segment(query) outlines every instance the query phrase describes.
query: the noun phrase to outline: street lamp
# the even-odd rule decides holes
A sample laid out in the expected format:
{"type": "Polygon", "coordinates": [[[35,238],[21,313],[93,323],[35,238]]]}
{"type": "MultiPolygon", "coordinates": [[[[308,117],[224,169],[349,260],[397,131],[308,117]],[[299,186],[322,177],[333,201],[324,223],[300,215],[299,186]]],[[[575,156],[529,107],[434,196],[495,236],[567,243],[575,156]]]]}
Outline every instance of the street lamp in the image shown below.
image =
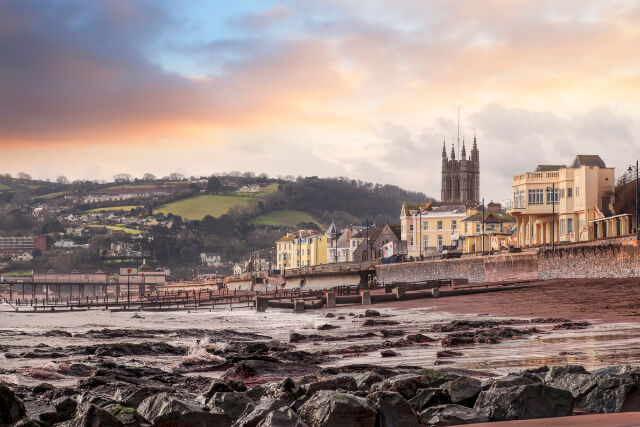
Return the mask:
{"type": "MultiPolygon", "coordinates": [[[[640,240],[640,230],[638,226],[639,203],[638,194],[638,182],[639,178],[638,173],[639,173],[638,168],[638,161],[636,161],[635,170],[636,174],[635,181],[635,214],[636,240],[640,240]]],[[[628,166],[628,172],[632,172],[633,170],[632,166],[628,166]]]]}

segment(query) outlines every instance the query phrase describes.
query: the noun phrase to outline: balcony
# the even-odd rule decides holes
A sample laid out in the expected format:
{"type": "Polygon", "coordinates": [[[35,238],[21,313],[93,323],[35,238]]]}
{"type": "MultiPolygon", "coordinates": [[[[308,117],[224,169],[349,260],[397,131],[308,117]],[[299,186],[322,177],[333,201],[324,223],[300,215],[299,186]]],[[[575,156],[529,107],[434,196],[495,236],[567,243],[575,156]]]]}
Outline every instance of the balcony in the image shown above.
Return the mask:
{"type": "Polygon", "coordinates": [[[518,185],[530,183],[543,183],[557,181],[559,177],[559,171],[551,171],[549,172],[528,172],[523,174],[515,175],[513,181],[513,185],[518,185]]]}

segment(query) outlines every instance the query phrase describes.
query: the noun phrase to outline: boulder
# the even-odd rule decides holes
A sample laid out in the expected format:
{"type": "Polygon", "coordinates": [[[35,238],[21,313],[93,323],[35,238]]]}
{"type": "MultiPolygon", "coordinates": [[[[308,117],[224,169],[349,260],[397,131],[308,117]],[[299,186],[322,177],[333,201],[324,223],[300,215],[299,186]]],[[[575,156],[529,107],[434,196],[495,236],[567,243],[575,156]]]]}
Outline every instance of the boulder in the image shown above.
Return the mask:
{"type": "Polygon", "coordinates": [[[426,376],[411,374],[400,374],[373,385],[371,388],[371,392],[380,391],[394,391],[399,393],[406,399],[410,399],[416,395],[418,389],[428,387],[432,380],[426,376]]]}
{"type": "Polygon", "coordinates": [[[236,420],[240,417],[249,406],[254,407],[254,401],[241,392],[217,392],[207,401],[207,407],[211,413],[223,413],[228,415],[231,419],[236,420]]]}
{"type": "Polygon", "coordinates": [[[340,326],[339,326],[326,323],[318,326],[317,325],[317,330],[330,330],[340,328],[340,326]]]}
{"type": "Polygon", "coordinates": [[[301,419],[311,427],[326,427],[335,426],[348,427],[352,426],[363,427],[374,427],[376,419],[376,409],[368,399],[348,394],[331,391],[323,390],[317,392],[299,409],[298,413],[301,419]]]}
{"type": "Polygon", "coordinates": [[[77,401],[71,397],[65,396],[59,398],[53,402],[56,412],[58,421],[65,421],[71,419],[76,410],[77,406],[77,401]]]}
{"type": "Polygon", "coordinates": [[[137,409],[140,414],[148,421],[154,425],[160,427],[164,426],[168,427],[207,426],[213,425],[222,427],[227,426],[231,426],[232,420],[228,415],[220,413],[211,413],[204,411],[194,402],[180,399],[167,393],[160,393],[149,397],[142,401],[137,409]]]}
{"type": "Polygon", "coordinates": [[[286,409],[282,409],[269,412],[259,423],[256,427],[307,427],[307,423],[306,425],[293,410],[288,408],[286,409]]]}
{"type": "Polygon", "coordinates": [[[500,378],[492,378],[486,381],[483,386],[483,390],[491,390],[499,388],[511,387],[515,387],[525,385],[540,383],[540,379],[532,375],[521,375],[512,373],[500,378]]]}
{"type": "Polygon", "coordinates": [[[451,403],[471,407],[473,406],[481,390],[481,382],[476,379],[463,376],[445,384],[441,388],[447,391],[451,401],[451,403]]]}
{"type": "Polygon", "coordinates": [[[233,427],[255,427],[266,418],[269,413],[280,410],[286,411],[288,409],[288,404],[285,400],[277,399],[267,399],[260,400],[254,407],[248,407],[236,422],[233,427]]]}
{"type": "Polygon", "coordinates": [[[579,401],[596,386],[597,378],[588,373],[582,366],[571,365],[552,367],[547,373],[545,377],[545,384],[560,389],[568,391],[579,401]]]}
{"type": "Polygon", "coordinates": [[[265,386],[263,386],[263,393],[262,397],[265,398],[277,400],[280,399],[290,403],[296,400],[298,396],[298,390],[296,385],[291,378],[285,378],[280,381],[276,383],[272,383],[265,386]]]}
{"type": "Polygon", "coordinates": [[[383,381],[383,378],[379,375],[373,372],[368,372],[364,373],[354,374],[354,378],[356,381],[358,391],[369,391],[370,387],[374,384],[383,381]]]}
{"type": "Polygon", "coordinates": [[[129,407],[119,404],[109,404],[103,408],[110,413],[119,421],[125,426],[143,426],[148,424],[144,418],[133,408],[129,407]]]}
{"type": "Polygon", "coordinates": [[[408,427],[418,427],[418,418],[411,406],[398,392],[387,392],[383,391],[372,394],[372,400],[375,404],[378,410],[376,426],[383,427],[393,427],[397,426],[408,427]]]}
{"type": "Polygon", "coordinates": [[[574,399],[570,392],[540,384],[501,388],[481,392],[476,401],[474,408],[479,417],[485,422],[492,421],[519,420],[566,416],[572,415],[574,404],[574,399]]]}
{"type": "Polygon", "coordinates": [[[419,414],[419,421],[421,425],[432,426],[448,426],[479,423],[480,421],[473,409],[459,405],[451,404],[447,404],[430,407],[419,414]]]}
{"type": "Polygon", "coordinates": [[[575,401],[577,406],[590,412],[601,413],[610,413],[640,411],[640,381],[633,378],[629,378],[608,376],[604,377],[600,376],[594,376],[595,384],[591,390],[575,401]]]}
{"type": "Polygon", "coordinates": [[[356,381],[353,377],[346,375],[340,375],[329,378],[308,384],[302,386],[302,393],[310,397],[318,391],[323,390],[332,390],[334,391],[339,389],[347,391],[355,391],[358,389],[356,381]]]}
{"type": "Polygon", "coordinates": [[[451,400],[447,391],[440,388],[425,388],[418,391],[418,392],[409,402],[416,412],[420,412],[429,407],[446,404],[450,404],[451,400]]]}
{"type": "Polygon", "coordinates": [[[25,407],[23,401],[16,395],[14,391],[5,384],[0,383],[0,424],[13,424],[25,416],[25,407]]]}
{"type": "Polygon", "coordinates": [[[72,424],[73,427],[92,427],[96,426],[105,427],[123,427],[123,425],[117,418],[107,411],[93,404],[86,404],[82,405],[79,405],[76,411],[76,415],[72,424]]]}
{"type": "Polygon", "coordinates": [[[380,315],[381,314],[377,311],[372,309],[367,309],[366,311],[365,309],[364,317],[379,317],[380,315]]]}
{"type": "Polygon", "coordinates": [[[215,393],[220,392],[246,392],[247,388],[244,382],[230,379],[214,379],[210,384],[207,390],[203,394],[205,401],[209,400],[215,393]]]}
{"type": "Polygon", "coordinates": [[[382,350],[380,353],[381,357],[385,358],[394,357],[398,356],[400,354],[390,349],[385,349],[387,350],[382,350]]]}
{"type": "Polygon", "coordinates": [[[123,388],[119,388],[114,394],[114,400],[119,403],[127,407],[136,407],[146,398],[163,392],[170,393],[175,392],[174,388],[166,387],[148,387],[144,386],[142,387],[133,385],[123,388]]]}

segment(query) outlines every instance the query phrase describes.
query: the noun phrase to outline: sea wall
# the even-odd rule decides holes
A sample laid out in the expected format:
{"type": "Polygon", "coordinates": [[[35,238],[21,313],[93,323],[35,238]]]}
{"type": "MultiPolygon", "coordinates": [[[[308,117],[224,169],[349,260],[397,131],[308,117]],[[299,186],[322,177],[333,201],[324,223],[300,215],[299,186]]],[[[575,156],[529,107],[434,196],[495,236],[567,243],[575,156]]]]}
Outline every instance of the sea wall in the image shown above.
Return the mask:
{"type": "Polygon", "coordinates": [[[430,280],[463,278],[472,283],[559,279],[566,278],[611,278],[640,277],[640,248],[634,239],[625,236],[625,238],[588,242],[582,244],[564,245],[554,250],[542,249],[538,251],[515,254],[507,254],[479,257],[464,257],[459,259],[422,261],[405,263],[378,265],[376,269],[378,281],[385,284],[430,280]]]}

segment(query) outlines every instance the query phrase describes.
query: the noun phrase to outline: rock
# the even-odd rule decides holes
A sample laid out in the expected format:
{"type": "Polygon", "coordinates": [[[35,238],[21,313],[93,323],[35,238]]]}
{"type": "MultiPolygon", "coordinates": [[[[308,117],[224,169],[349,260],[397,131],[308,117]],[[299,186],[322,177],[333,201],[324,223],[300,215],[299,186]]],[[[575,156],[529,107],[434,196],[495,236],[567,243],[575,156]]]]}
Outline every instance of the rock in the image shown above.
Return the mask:
{"type": "Polygon", "coordinates": [[[418,333],[419,334],[415,334],[407,335],[406,340],[410,342],[417,343],[424,343],[433,342],[437,340],[425,335],[418,333]]]}
{"type": "Polygon", "coordinates": [[[568,416],[572,415],[574,404],[574,399],[570,392],[541,384],[535,384],[516,387],[500,388],[488,391],[482,391],[476,401],[474,409],[483,422],[495,421],[518,420],[555,417],[568,416]]]}
{"type": "Polygon", "coordinates": [[[41,424],[48,426],[52,426],[53,425],[59,421],[58,416],[55,410],[50,411],[42,412],[38,415],[38,418],[41,424]]]}
{"type": "Polygon", "coordinates": [[[431,379],[426,376],[411,374],[400,374],[373,385],[371,389],[372,392],[379,391],[394,391],[399,393],[406,399],[410,399],[416,395],[418,389],[422,388],[426,388],[431,384],[431,379]]]}
{"type": "Polygon", "coordinates": [[[317,327],[317,330],[330,330],[340,328],[340,326],[329,324],[322,324],[317,327]]]}
{"type": "Polygon", "coordinates": [[[77,406],[77,402],[74,398],[68,397],[61,397],[53,402],[57,415],[58,421],[65,421],[71,419],[76,410],[77,406]]]}
{"type": "Polygon", "coordinates": [[[118,404],[111,404],[104,407],[104,409],[110,413],[119,421],[126,426],[135,426],[148,425],[145,419],[133,408],[118,404]]]}
{"type": "Polygon", "coordinates": [[[380,332],[384,338],[396,337],[397,336],[402,336],[404,335],[404,331],[400,330],[386,329],[381,329],[380,332]]]}
{"type": "Polygon", "coordinates": [[[226,371],[224,375],[225,379],[235,378],[244,379],[253,377],[258,376],[258,373],[250,364],[251,361],[240,361],[226,371]]]}
{"type": "Polygon", "coordinates": [[[76,427],[123,427],[123,425],[117,418],[107,411],[92,404],[88,404],[84,405],[80,405],[76,411],[76,415],[71,426],[76,427]]]}
{"type": "Polygon", "coordinates": [[[463,376],[462,376],[442,386],[442,388],[447,391],[452,403],[464,406],[472,407],[481,390],[481,383],[479,380],[463,376]]]}
{"type": "Polygon", "coordinates": [[[394,357],[399,355],[399,353],[389,349],[385,349],[387,350],[382,350],[380,353],[382,358],[394,357]]]}
{"type": "Polygon", "coordinates": [[[257,402],[257,401],[262,400],[261,399],[265,393],[265,389],[264,386],[260,385],[255,385],[247,390],[245,394],[246,394],[246,396],[257,402]]]}
{"type": "Polygon", "coordinates": [[[270,399],[266,398],[257,403],[257,404],[254,408],[248,407],[245,411],[235,423],[233,427],[254,427],[267,417],[267,415],[273,411],[282,410],[286,411],[288,409],[288,405],[286,401],[279,399],[270,399]]]}
{"type": "Polygon", "coordinates": [[[16,395],[14,391],[5,384],[0,383],[0,424],[13,424],[25,416],[25,407],[23,401],[16,395]]]}
{"type": "Polygon", "coordinates": [[[460,405],[451,404],[429,407],[419,414],[419,423],[428,426],[448,426],[468,424],[472,424],[480,422],[474,410],[460,405]]]}
{"type": "Polygon", "coordinates": [[[204,411],[194,402],[179,399],[167,393],[161,393],[149,397],[142,401],[137,410],[144,418],[155,426],[161,427],[166,426],[166,427],[209,426],[213,425],[222,427],[227,426],[231,426],[232,420],[228,415],[220,413],[211,413],[204,411]]]}
{"type": "Polygon", "coordinates": [[[32,394],[36,396],[49,392],[51,392],[56,389],[55,388],[54,386],[48,383],[41,383],[37,385],[32,389],[32,394]]]}
{"type": "Polygon", "coordinates": [[[380,427],[396,427],[394,426],[411,427],[418,427],[418,418],[411,406],[398,392],[377,392],[372,395],[372,400],[375,404],[378,410],[378,417],[376,425],[380,427]]]}
{"type": "Polygon", "coordinates": [[[597,382],[595,377],[588,373],[582,366],[575,365],[553,366],[547,373],[545,377],[545,383],[549,386],[568,391],[578,400],[582,399],[585,395],[595,387],[597,382]]]}
{"type": "Polygon", "coordinates": [[[244,382],[235,380],[227,379],[214,379],[210,384],[207,390],[203,394],[205,401],[208,401],[215,393],[220,392],[246,392],[247,388],[244,382]]]}
{"type": "Polygon", "coordinates": [[[269,412],[259,423],[256,427],[307,427],[307,426],[292,409],[286,408],[287,409],[282,409],[269,412]]]}
{"type": "Polygon", "coordinates": [[[114,400],[119,403],[127,407],[135,408],[146,398],[163,392],[170,393],[176,392],[173,388],[167,387],[150,387],[131,386],[124,388],[119,388],[114,395],[114,400]]]}
{"type": "Polygon", "coordinates": [[[233,420],[237,420],[248,407],[254,408],[254,401],[241,392],[216,392],[207,402],[207,407],[211,413],[223,413],[228,415],[233,420]]]}
{"type": "Polygon", "coordinates": [[[298,394],[298,390],[296,385],[291,378],[285,378],[280,381],[276,383],[272,383],[264,386],[264,390],[262,398],[265,398],[275,400],[281,400],[290,403],[297,399],[298,394]]]}
{"type": "Polygon", "coordinates": [[[337,317],[337,320],[345,320],[345,316],[341,315],[337,317]]]}
{"type": "Polygon", "coordinates": [[[509,374],[503,377],[495,379],[496,378],[489,379],[483,387],[483,390],[491,390],[500,388],[511,387],[515,387],[525,385],[540,383],[540,379],[534,375],[530,374],[530,375],[509,374]]]}
{"type": "Polygon", "coordinates": [[[565,322],[558,324],[554,325],[553,329],[555,330],[566,329],[584,329],[591,325],[589,324],[591,323],[584,321],[586,322],[565,322]]]}
{"type": "Polygon", "coordinates": [[[373,372],[368,372],[364,373],[356,374],[355,373],[354,378],[356,381],[358,391],[369,391],[370,387],[374,384],[382,381],[383,379],[381,376],[373,372]]]}
{"type": "Polygon", "coordinates": [[[121,357],[125,356],[146,355],[186,355],[187,351],[186,347],[176,347],[164,342],[154,342],[132,343],[123,342],[125,343],[117,343],[99,344],[87,346],[83,349],[83,354],[91,354],[97,356],[121,357]]]}
{"type": "Polygon", "coordinates": [[[364,313],[364,317],[379,317],[380,315],[381,314],[377,311],[372,309],[366,309],[364,313]]]}
{"type": "Polygon", "coordinates": [[[362,324],[362,326],[391,326],[400,324],[400,322],[391,320],[386,320],[374,319],[368,318],[370,319],[365,319],[362,324]]]}
{"type": "Polygon", "coordinates": [[[439,405],[450,404],[451,400],[447,391],[440,388],[426,388],[424,389],[420,389],[418,392],[409,402],[412,407],[416,412],[420,412],[429,407],[439,405]]]}
{"type": "Polygon", "coordinates": [[[347,427],[351,426],[366,427],[374,427],[376,418],[376,411],[371,402],[367,399],[348,394],[331,391],[323,390],[316,393],[299,409],[298,414],[302,420],[311,427],[325,427],[336,426],[347,427]]]}
{"type": "Polygon", "coordinates": [[[442,358],[459,357],[465,355],[461,352],[453,351],[449,350],[445,350],[443,351],[439,351],[435,354],[437,358],[442,358]]]}
{"type": "Polygon", "coordinates": [[[328,318],[334,318],[335,316],[335,314],[330,312],[326,314],[325,317],[328,318]]]}
{"type": "Polygon", "coordinates": [[[355,391],[358,389],[356,381],[353,377],[345,375],[340,375],[334,377],[307,384],[302,387],[303,393],[309,397],[313,396],[317,391],[324,390],[330,390],[334,391],[340,389],[348,391],[355,391]]]}
{"type": "Polygon", "coordinates": [[[601,413],[610,413],[640,411],[640,381],[632,378],[624,378],[609,376],[594,376],[595,384],[590,391],[579,398],[576,402],[577,406],[590,412],[601,413]]]}

